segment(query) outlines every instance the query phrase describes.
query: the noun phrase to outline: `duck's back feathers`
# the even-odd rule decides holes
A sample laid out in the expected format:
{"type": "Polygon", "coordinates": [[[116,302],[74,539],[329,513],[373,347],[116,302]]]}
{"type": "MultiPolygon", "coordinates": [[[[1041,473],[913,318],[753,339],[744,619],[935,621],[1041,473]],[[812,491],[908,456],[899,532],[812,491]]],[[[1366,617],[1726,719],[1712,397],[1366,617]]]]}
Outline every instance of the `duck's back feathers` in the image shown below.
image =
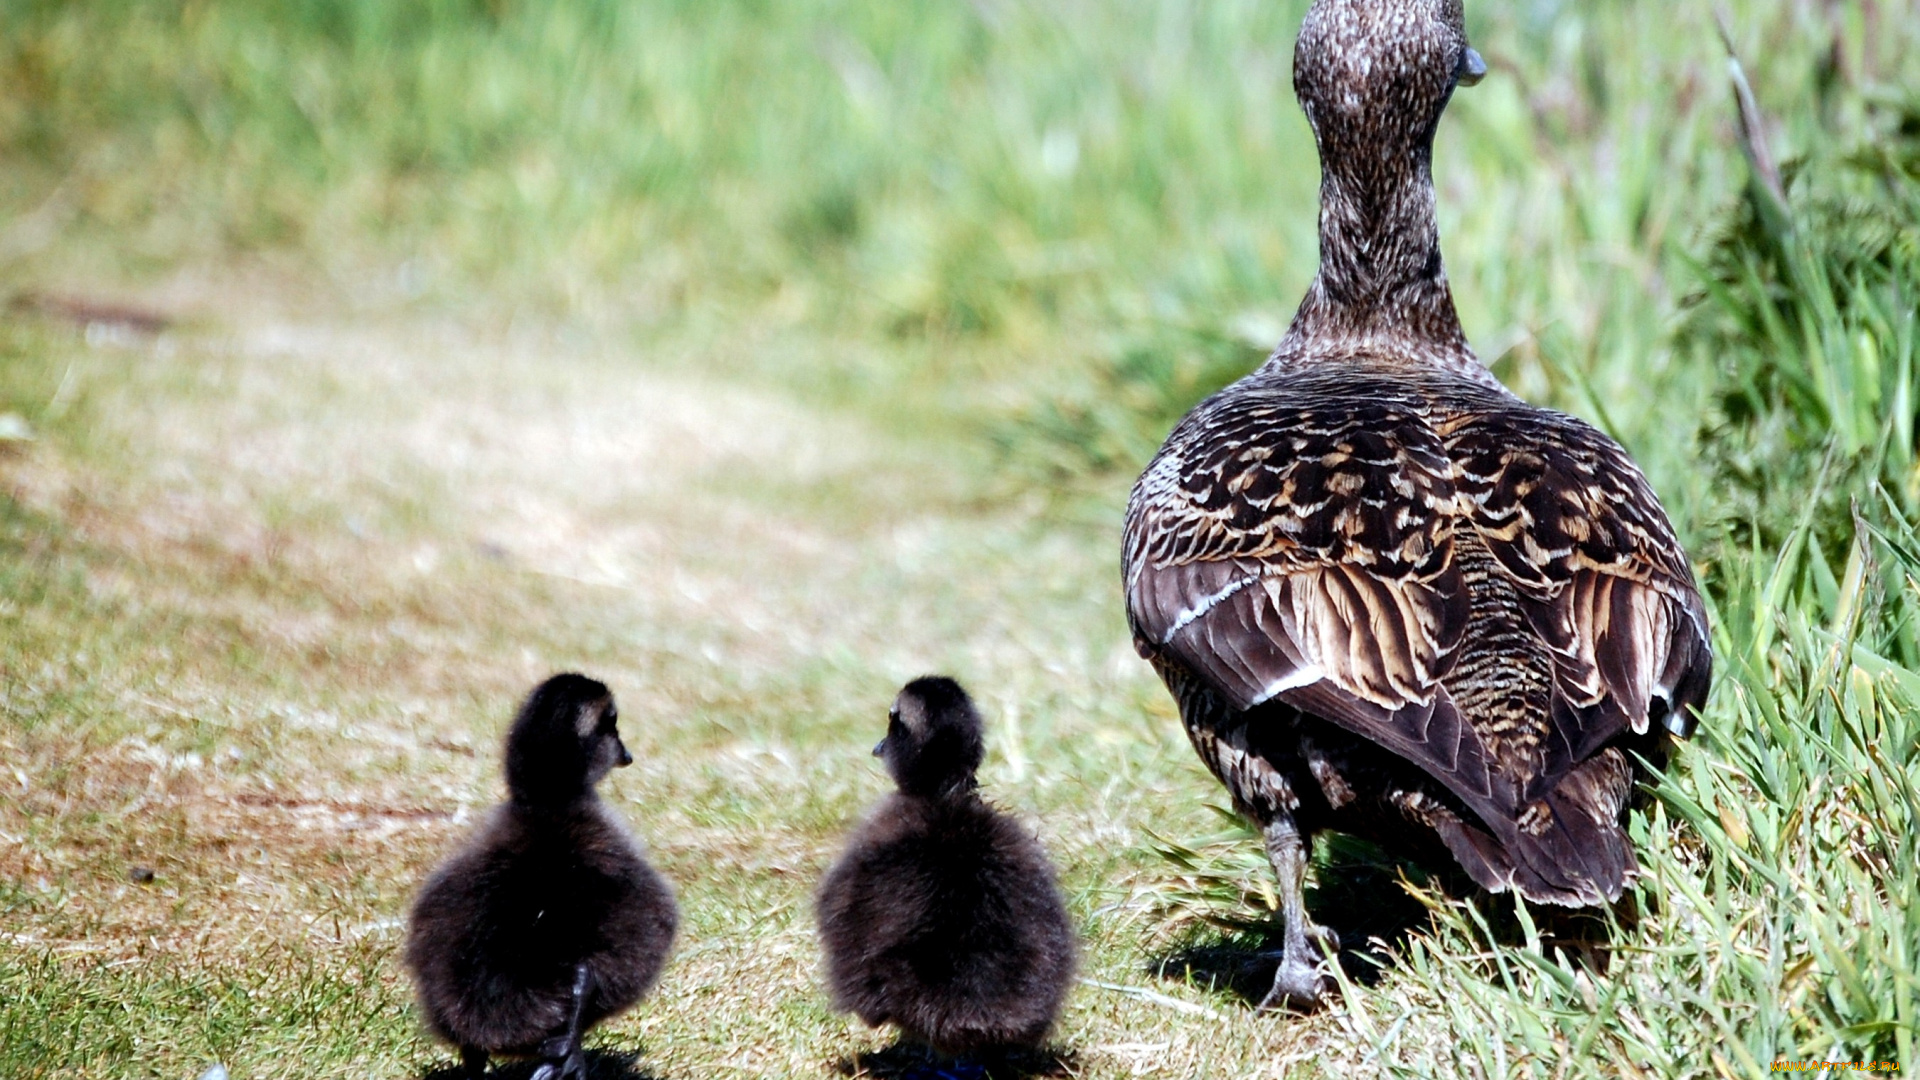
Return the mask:
{"type": "Polygon", "coordinates": [[[1705,693],[1710,663],[1703,610],[1681,550],[1648,484],[1617,445],[1586,424],[1445,372],[1347,359],[1341,363],[1265,369],[1198,407],[1174,432],[1136,486],[1129,504],[1124,559],[1127,606],[1138,649],[1166,673],[1194,678],[1239,713],[1273,702],[1338,725],[1417,765],[1471,813],[1431,824],[1481,884],[1565,904],[1615,897],[1633,862],[1617,823],[1627,787],[1595,756],[1624,733],[1645,734],[1652,718],[1683,735],[1705,693]]]}
{"type": "Polygon", "coordinates": [[[495,1053],[537,1054],[541,1043],[567,1027],[575,965],[586,962],[592,976],[582,1024],[587,1027],[632,1005],[650,989],[662,969],[678,923],[671,887],[645,860],[623,828],[593,799],[563,809],[533,811],[512,803],[500,807],[472,844],[440,867],[414,902],[407,953],[430,1028],[450,1042],[495,1053]]]}
{"type": "Polygon", "coordinates": [[[1445,443],[1428,422],[1425,403],[1399,387],[1384,386],[1379,393],[1323,394],[1288,384],[1270,387],[1240,384],[1199,407],[1178,427],[1137,485],[1129,505],[1125,555],[1128,610],[1137,641],[1146,653],[1168,652],[1208,680],[1240,710],[1324,679],[1388,713],[1425,697],[1445,669],[1464,626],[1465,610],[1449,547],[1458,501],[1445,443]]]}
{"type": "Polygon", "coordinates": [[[1065,996],[1073,971],[1074,945],[1068,918],[1043,849],[1021,826],[969,793],[944,799],[890,795],[863,824],[823,880],[818,895],[819,926],[834,1007],[854,1012],[870,1025],[892,1024],[945,1052],[960,1053],[996,1047],[1034,1045],[1044,1038],[1065,996]]]}

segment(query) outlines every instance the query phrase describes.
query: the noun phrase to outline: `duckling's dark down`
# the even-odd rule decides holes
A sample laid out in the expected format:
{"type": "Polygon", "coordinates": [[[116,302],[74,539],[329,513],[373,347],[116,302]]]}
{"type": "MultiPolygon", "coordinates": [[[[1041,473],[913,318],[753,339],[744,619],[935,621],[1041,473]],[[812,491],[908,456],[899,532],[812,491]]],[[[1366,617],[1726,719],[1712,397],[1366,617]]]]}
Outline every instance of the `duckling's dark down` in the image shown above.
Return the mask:
{"type": "Polygon", "coordinates": [[[1020,824],[986,804],[977,793],[974,775],[984,753],[981,719],[963,689],[950,678],[928,676],[909,683],[897,697],[884,741],[875,747],[899,787],[870,813],[818,889],[819,927],[833,1003],[873,1026],[895,1024],[906,1037],[950,1055],[1038,1046],[1054,1022],[1074,972],[1074,940],[1051,865],[1037,841],[1020,824]]]}
{"type": "Polygon", "coordinates": [[[616,708],[606,685],[579,675],[563,673],[542,683],[525,701],[506,741],[505,770],[510,796],[470,843],[433,873],[414,904],[406,956],[430,1030],[459,1048],[469,1073],[482,1075],[489,1054],[547,1057],[536,1078],[585,1077],[579,1037],[595,1024],[632,1006],[652,987],[664,964],[678,922],[675,902],[667,882],[650,867],[622,825],[597,799],[593,786],[611,770],[633,761],[618,734],[616,708]]]}
{"type": "Polygon", "coordinates": [[[1312,833],[1325,827],[1366,836],[1416,858],[1455,861],[1482,888],[1575,907],[1614,901],[1637,868],[1623,824],[1639,756],[1662,762],[1671,737],[1687,735],[1707,692],[1711,662],[1704,609],[1687,559],[1646,479],[1616,443],[1582,421],[1519,401],[1477,362],[1460,328],[1440,258],[1430,167],[1433,132],[1455,87],[1477,81],[1486,68],[1465,40],[1460,0],[1314,0],[1296,45],[1294,84],[1321,154],[1320,269],[1277,351],[1255,372],[1199,405],[1175,428],[1135,486],[1128,505],[1123,554],[1125,597],[1136,646],[1169,685],[1195,749],[1265,835],[1287,926],[1270,1003],[1314,1004],[1323,989],[1309,937],[1332,937],[1305,919],[1301,885],[1312,833]]]}

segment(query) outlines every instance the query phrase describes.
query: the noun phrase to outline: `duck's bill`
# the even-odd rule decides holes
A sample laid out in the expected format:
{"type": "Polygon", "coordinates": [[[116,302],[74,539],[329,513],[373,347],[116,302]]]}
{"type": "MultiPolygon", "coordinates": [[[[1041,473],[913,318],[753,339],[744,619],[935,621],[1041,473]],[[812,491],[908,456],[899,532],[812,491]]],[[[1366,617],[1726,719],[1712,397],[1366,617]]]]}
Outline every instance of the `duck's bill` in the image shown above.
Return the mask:
{"type": "Polygon", "coordinates": [[[1460,86],[1471,86],[1480,82],[1487,73],[1487,64],[1474,48],[1468,47],[1463,50],[1456,71],[1456,84],[1460,86]]]}

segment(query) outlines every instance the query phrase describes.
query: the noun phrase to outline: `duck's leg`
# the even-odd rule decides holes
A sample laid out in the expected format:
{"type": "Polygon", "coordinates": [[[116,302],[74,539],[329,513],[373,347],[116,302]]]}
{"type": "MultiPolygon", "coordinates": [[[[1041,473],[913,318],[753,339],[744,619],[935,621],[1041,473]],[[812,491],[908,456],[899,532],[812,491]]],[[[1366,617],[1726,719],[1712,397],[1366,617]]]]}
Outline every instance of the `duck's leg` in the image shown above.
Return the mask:
{"type": "Polygon", "coordinates": [[[549,1061],[541,1065],[528,1080],[585,1080],[586,1070],[584,1055],[580,1042],[585,1000],[589,988],[590,972],[587,964],[583,962],[576,965],[572,990],[571,1009],[567,1031],[563,1037],[549,1042],[549,1061]]]}
{"type": "Polygon", "coordinates": [[[488,1052],[477,1047],[462,1045],[460,1050],[462,1069],[468,1080],[482,1080],[486,1072],[488,1061],[488,1052]]]}
{"type": "Polygon", "coordinates": [[[1276,876],[1284,924],[1283,945],[1272,988],[1258,1006],[1261,1011],[1278,1008],[1311,1009],[1319,1006],[1324,981],[1321,974],[1322,947],[1337,951],[1339,941],[1332,931],[1309,922],[1304,905],[1304,888],[1309,845],[1292,816],[1283,811],[1273,817],[1264,828],[1265,847],[1276,876]]]}

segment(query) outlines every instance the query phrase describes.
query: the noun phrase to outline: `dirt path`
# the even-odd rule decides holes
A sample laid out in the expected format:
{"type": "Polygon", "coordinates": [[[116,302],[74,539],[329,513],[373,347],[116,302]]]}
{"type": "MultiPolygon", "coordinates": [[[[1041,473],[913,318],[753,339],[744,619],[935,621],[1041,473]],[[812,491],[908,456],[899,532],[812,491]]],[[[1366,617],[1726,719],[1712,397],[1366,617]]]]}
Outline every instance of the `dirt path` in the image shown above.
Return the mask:
{"type": "MultiPolygon", "coordinates": [[[[990,710],[989,791],[1033,820],[1065,869],[1095,980],[1138,987],[1156,937],[1141,883],[1160,873],[1142,826],[1188,835],[1212,831],[1201,775],[1118,617],[1111,528],[1060,524],[1034,509],[980,500],[979,456],[881,434],[857,414],[821,415],[768,391],[725,386],[620,347],[539,339],[486,340],[456,327],[291,320],[228,310],[207,331],[108,341],[47,329],[38,361],[57,369],[71,407],[32,451],[0,465],[12,493],[6,755],[16,784],[0,801],[16,973],[29,955],[54,957],[58,984],[141,1001],[119,1020],[146,1042],[70,1063],[89,1075],[183,1075],[215,1056],[243,1075],[278,1074],[291,1055],[312,1075],[413,1075],[446,1057],[417,1034],[393,954],[412,883],[498,793],[494,747],[519,693],[553,669],[585,669],[614,685],[638,763],[608,787],[681,891],[687,930],[659,995],[604,1036],[657,1075],[815,1075],[885,1039],[829,1014],[817,989],[808,893],[843,827],[884,785],[865,753],[899,682],[930,670],[954,672],[990,710]]],[[[1309,1053],[1323,1024],[1263,1024],[1176,984],[1152,983],[1181,1004],[1086,986],[1061,1031],[1080,1075],[1252,1075],[1309,1053]]]]}

